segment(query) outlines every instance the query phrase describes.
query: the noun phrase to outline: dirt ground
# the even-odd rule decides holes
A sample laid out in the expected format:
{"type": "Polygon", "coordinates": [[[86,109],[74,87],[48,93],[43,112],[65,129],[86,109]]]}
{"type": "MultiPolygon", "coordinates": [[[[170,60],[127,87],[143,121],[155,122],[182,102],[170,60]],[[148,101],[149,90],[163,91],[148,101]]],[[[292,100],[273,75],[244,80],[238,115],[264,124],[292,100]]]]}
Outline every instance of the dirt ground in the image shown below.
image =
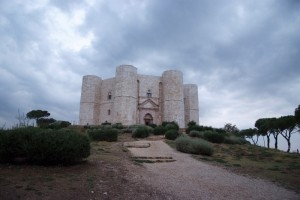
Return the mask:
{"type": "Polygon", "coordinates": [[[85,199],[151,199],[168,199],[173,196],[170,194],[162,193],[143,182],[134,172],[140,171],[145,168],[140,164],[133,162],[127,150],[122,146],[122,142],[133,140],[131,137],[124,135],[119,138],[119,142],[115,143],[100,142],[92,144],[92,152],[87,161],[70,166],[33,166],[26,164],[17,165],[9,164],[0,164],[0,200],[6,200],[27,199],[33,200],[37,199],[52,200],[65,199],[63,200],[74,199],[78,200],[85,199]]]}
{"type": "MultiPolygon", "coordinates": [[[[37,199],[54,200],[65,199],[63,200],[73,199],[79,200],[110,199],[141,199],[145,200],[166,199],[188,199],[191,195],[183,193],[182,197],[188,197],[186,198],[179,198],[178,188],[183,184],[174,174],[179,169],[173,169],[173,173],[160,173],[161,169],[157,174],[157,168],[151,163],[152,159],[172,161],[173,158],[180,160],[172,154],[159,154],[163,157],[152,157],[156,155],[147,155],[147,159],[143,160],[144,158],[139,155],[130,154],[128,148],[124,147],[122,143],[136,141],[128,134],[124,134],[119,137],[118,142],[111,143],[105,142],[93,142],[90,156],[86,161],[70,166],[33,166],[25,163],[16,165],[10,164],[0,164],[0,200],[5,200],[28,199],[33,200],[37,199]],[[173,189],[169,185],[175,185],[173,189]],[[164,183],[169,180],[168,184],[164,183]],[[175,187],[177,183],[178,187],[175,187]]],[[[211,194],[202,198],[196,195],[194,199],[213,199],[211,194]]],[[[149,140],[159,140],[163,138],[155,136],[146,139],[149,140]]],[[[200,164],[209,170],[212,166],[200,164]]],[[[164,161],[162,165],[158,163],[161,168],[168,164],[164,161]]],[[[189,162],[200,162],[194,159],[189,162]]],[[[187,155],[183,155],[184,162],[187,155]]],[[[211,184],[212,190],[217,192],[211,184]]],[[[211,190],[203,190],[204,193],[211,190]]],[[[186,171],[185,168],[179,171],[186,171]]],[[[139,149],[138,153],[143,150],[139,149]]],[[[203,184],[207,184],[205,180],[203,184]]]]}

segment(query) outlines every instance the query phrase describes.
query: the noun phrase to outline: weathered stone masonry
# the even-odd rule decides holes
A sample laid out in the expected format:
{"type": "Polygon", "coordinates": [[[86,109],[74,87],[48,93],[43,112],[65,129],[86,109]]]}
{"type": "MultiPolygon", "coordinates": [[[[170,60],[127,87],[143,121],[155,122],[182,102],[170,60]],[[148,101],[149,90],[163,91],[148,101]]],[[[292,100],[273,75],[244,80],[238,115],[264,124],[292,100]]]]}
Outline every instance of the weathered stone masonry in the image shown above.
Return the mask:
{"type": "Polygon", "coordinates": [[[196,84],[183,84],[183,76],[182,72],[175,70],[164,71],[161,77],[137,74],[137,68],[129,65],[122,65],[116,68],[116,74],[114,78],[107,79],[103,80],[99,77],[92,75],[83,76],[80,106],[80,125],[97,125],[107,121],[111,123],[121,123],[125,125],[140,124],[159,124],[163,121],[176,121],[182,129],[185,127],[190,120],[199,123],[198,88],[196,84]]]}

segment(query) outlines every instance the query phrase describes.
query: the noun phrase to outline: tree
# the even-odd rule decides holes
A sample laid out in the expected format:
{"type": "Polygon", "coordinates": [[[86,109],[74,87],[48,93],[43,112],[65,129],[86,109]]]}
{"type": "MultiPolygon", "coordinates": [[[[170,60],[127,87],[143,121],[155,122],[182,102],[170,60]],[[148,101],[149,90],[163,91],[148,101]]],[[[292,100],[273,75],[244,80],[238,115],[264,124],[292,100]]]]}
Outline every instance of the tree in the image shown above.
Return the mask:
{"type": "Polygon", "coordinates": [[[290,143],[291,134],[295,132],[297,124],[296,125],[296,120],[295,116],[290,115],[288,116],[283,116],[277,119],[276,122],[278,127],[278,131],[286,140],[288,144],[288,147],[287,152],[290,152],[291,142],[290,143]]]}
{"type": "Polygon", "coordinates": [[[273,126],[274,122],[277,119],[275,118],[260,118],[262,119],[258,119],[255,123],[255,127],[257,128],[260,135],[268,137],[267,138],[267,148],[270,148],[270,137],[274,132],[274,130],[272,126],[273,126]]]}
{"type": "Polygon", "coordinates": [[[27,118],[31,119],[35,119],[36,121],[36,123],[39,127],[39,120],[42,118],[51,116],[49,115],[51,114],[47,111],[39,110],[33,110],[31,111],[26,114],[27,118]]]}
{"type": "Polygon", "coordinates": [[[39,118],[38,120],[37,118],[37,123],[40,128],[48,128],[48,126],[52,123],[56,122],[56,120],[52,118],[39,118]]]}
{"type": "Polygon", "coordinates": [[[256,145],[257,145],[258,140],[259,136],[259,133],[257,129],[255,127],[254,129],[250,128],[249,129],[245,129],[240,131],[239,134],[247,138],[250,138],[255,146],[256,145]],[[255,136],[256,136],[256,139],[252,138],[255,136]]]}
{"type": "Polygon", "coordinates": [[[228,133],[231,133],[236,134],[240,131],[239,130],[236,126],[237,125],[232,125],[231,123],[227,123],[225,124],[223,129],[228,133]]]}
{"type": "Polygon", "coordinates": [[[298,131],[300,131],[300,105],[298,105],[298,106],[295,110],[295,120],[298,127],[298,131]]]}

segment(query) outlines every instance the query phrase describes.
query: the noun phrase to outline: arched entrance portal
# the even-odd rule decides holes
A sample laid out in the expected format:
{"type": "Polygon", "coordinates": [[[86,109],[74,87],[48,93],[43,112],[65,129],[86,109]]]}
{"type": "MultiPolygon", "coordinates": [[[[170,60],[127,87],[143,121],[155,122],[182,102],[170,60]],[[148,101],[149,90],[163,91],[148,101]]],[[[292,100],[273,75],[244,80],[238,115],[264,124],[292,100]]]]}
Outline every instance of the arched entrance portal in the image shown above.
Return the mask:
{"type": "Polygon", "coordinates": [[[146,125],[154,124],[153,123],[153,118],[151,114],[147,113],[144,117],[145,126],[146,125]]]}

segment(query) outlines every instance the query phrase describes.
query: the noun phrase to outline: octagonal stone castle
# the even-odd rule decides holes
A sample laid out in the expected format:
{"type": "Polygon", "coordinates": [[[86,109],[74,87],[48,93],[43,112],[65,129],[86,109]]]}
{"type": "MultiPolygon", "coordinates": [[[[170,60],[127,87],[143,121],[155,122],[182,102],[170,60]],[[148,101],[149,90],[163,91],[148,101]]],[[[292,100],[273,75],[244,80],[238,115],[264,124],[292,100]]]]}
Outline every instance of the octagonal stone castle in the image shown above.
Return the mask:
{"type": "Polygon", "coordinates": [[[182,72],[175,70],[171,70],[163,72],[162,76],[141,75],[137,73],[137,68],[130,65],[122,65],[117,67],[115,77],[103,80],[99,76],[87,75],[83,77],[80,105],[80,125],[98,125],[105,122],[116,123],[122,123],[123,125],[144,124],[160,124],[164,121],[176,121],[181,128],[186,127],[187,123],[193,120],[198,124],[199,120],[198,91],[197,85],[193,84],[183,84],[183,76],[182,72]]]}

